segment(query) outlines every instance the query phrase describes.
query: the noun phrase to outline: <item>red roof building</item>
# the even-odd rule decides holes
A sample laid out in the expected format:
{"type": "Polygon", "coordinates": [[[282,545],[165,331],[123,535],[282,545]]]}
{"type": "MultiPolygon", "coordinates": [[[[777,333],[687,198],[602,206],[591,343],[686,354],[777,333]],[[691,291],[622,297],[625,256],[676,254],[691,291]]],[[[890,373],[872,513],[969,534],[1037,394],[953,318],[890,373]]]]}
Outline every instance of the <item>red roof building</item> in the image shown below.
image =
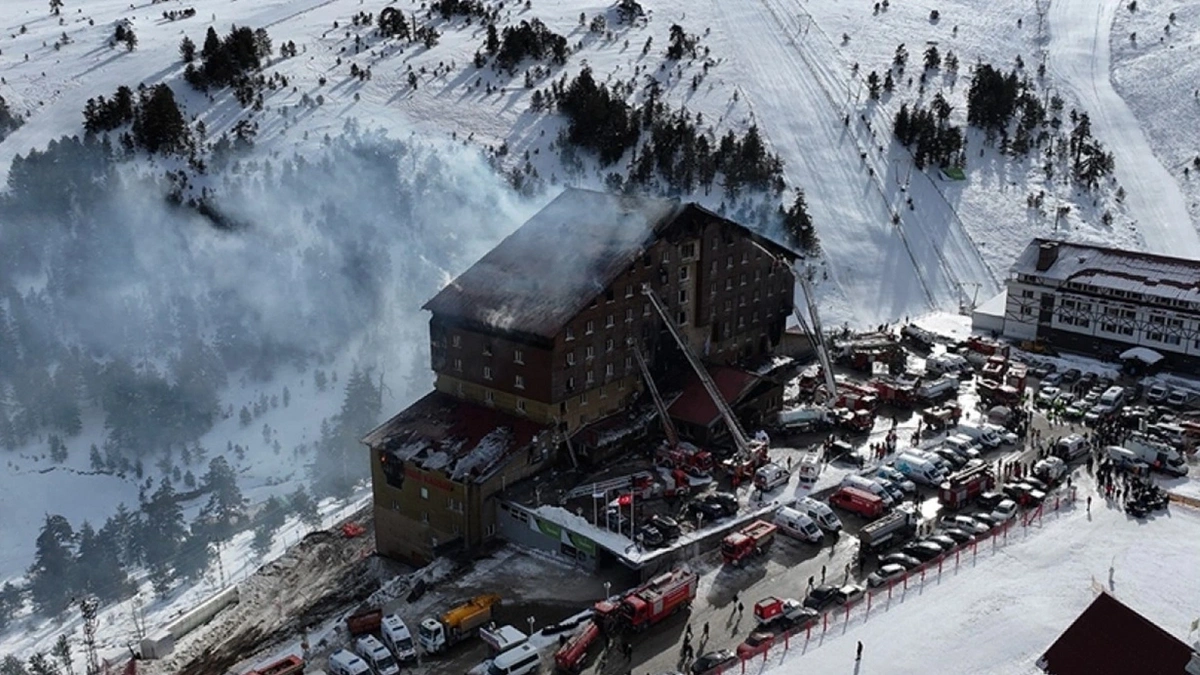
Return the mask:
{"type": "MultiPolygon", "coordinates": [[[[782,398],[782,389],[777,383],[740,369],[729,366],[713,365],[707,367],[710,375],[725,401],[735,408],[751,426],[762,416],[755,412],[777,407],[782,398]]],[[[702,442],[706,442],[725,433],[724,424],[716,405],[696,375],[690,372],[681,393],[669,406],[668,412],[683,436],[702,442]]]]}
{"type": "Polygon", "coordinates": [[[1190,669],[1200,665],[1191,647],[1107,593],[1102,592],[1049,648],[1037,663],[1048,675],[1191,675],[1200,671],[1190,669]]]}

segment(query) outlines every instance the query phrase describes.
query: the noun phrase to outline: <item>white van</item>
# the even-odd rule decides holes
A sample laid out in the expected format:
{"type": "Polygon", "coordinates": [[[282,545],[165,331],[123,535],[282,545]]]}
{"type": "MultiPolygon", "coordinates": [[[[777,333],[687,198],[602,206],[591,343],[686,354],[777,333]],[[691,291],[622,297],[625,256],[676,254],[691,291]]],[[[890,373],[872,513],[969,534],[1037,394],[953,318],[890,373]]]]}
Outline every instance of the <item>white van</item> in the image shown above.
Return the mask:
{"type": "Polygon", "coordinates": [[[1111,386],[1101,396],[1099,400],[1099,404],[1106,407],[1107,410],[1112,411],[1119,409],[1125,402],[1125,389],[1119,386],[1111,386]]]}
{"type": "Polygon", "coordinates": [[[1003,443],[1003,439],[994,431],[986,426],[981,426],[968,423],[960,423],[954,431],[955,434],[965,436],[985,447],[991,449],[997,448],[1003,443]]]}
{"type": "Polygon", "coordinates": [[[843,478],[841,485],[856,488],[878,496],[884,503],[889,508],[894,505],[895,501],[891,494],[879,483],[873,480],[854,474],[849,474],[843,478]]]}
{"type": "Polygon", "coordinates": [[[813,520],[821,529],[831,532],[839,532],[842,528],[842,524],[839,518],[827,504],[807,497],[798,502],[794,507],[799,511],[813,520]]]}
{"type": "Polygon", "coordinates": [[[756,488],[764,492],[772,490],[787,483],[789,479],[789,473],[782,467],[773,463],[768,463],[755,471],[753,482],[756,488]]]}
{"type": "Polygon", "coordinates": [[[383,617],[381,624],[381,637],[384,644],[393,654],[399,662],[404,662],[415,660],[417,656],[413,639],[410,631],[407,626],[397,614],[390,614],[383,617]]]}
{"type": "Polygon", "coordinates": [[[1146,467],[1146,465],[1135,452],[1120,446],[1107,446],[1105,451],[1109,458],[1121,469],[1129,469],[1146,467]]]}
{"type": "Polygon", "coordinates": [[[928,486],[938,486],[945,478],[945,473],[931,461],[923,457],[908,453],[902,453],[895,458],[894,463],[895,468],[912,481],[916,483],[928,486]]]}
{"type": "Polygon", "coordinates": [[[1055,449],[1055,454],[1067,461],[1073,460],[1088,454],[1091,448],[1089,442],[1083,437],[1078,434],[1071,434],[1060,440],[1055,449]]]}
{"type": "Polygon", "coordinates": [[[540,664],[540,657],[537,649],[528,643],[524,643],[497,656],[493,659],[487,670],[487,675],[530,675],[538,671],[540,664]]]}
{"type": "Polygon", "coordinates": [[[342,649],[331,655],[328,660],[328,670],[331,675],[370,675],[371,671],[367,663],[361,658],[348,650],[342,649]]]}
{"type": "Polygon", "coordinates": [[[796,509],[788,507],[783,507],[775,514],[774,523],[782,533],[805,542],[817,543],[822,540],[823,534],[817,525],[810,517],[796,509]]]}
{"type": "Polygon", "coordinates": [[[979,458],[981,454],[974,441],[971,437],[961,434],[954,434],[946,438],[944,445],[965,459],[972,459],[979,458]]]}
{"type": "Polygon", "coordinates": [[[376,675],[396,675],[400,672],[396,660],[386,646],[371,634],[358,638],[355,644],[355,651],[368,665],[376,675]]]}

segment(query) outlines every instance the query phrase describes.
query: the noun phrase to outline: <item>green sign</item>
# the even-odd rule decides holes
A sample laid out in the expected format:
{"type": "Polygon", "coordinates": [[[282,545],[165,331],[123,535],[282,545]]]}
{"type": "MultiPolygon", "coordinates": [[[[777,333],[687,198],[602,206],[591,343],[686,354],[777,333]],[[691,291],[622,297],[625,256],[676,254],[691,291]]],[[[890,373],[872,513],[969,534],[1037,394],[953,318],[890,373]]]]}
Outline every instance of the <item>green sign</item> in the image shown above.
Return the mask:
{"type": "Polygon", "coordinates": [[[561,541],[562,527],[556,524],[539,518],[535,518],[539,531],[557,541],[561,541]]]}
{"type": "Polygon", "coordinates": [[[584,552],[590,556],[595,557],[596,552],[595,547],[595,542],[581,535],[568,531],[568,536],[571,544],[577,549],[584,552]]]}

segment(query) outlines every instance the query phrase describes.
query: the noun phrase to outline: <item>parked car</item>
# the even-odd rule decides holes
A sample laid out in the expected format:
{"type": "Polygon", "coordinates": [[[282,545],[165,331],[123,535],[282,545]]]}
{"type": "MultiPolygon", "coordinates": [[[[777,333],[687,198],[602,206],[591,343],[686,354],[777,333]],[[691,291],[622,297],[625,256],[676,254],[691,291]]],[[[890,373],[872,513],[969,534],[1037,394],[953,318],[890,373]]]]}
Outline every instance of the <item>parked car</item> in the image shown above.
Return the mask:
{"type": "Polygon", "coordinates": [[[690,670],[693,675],[701,675],[731,668],[740,662],[737,655],[731,650],[727,649],[723,649],[706,653],[697,658],[693,663],[690,670]]]}
{"type": "Polygon", "coordinates": [[[950,464],[955,472],[965,466],[967,459],[948,447],[943,446],[934,449],[933,452],[950,464]]]}
{"type": "Polygon", "coordinates": [[[1044,493],[1048,492],[1049,487],[1045,482],[1034,476],[1023,476],[1020,482],[1030,485],[1035,490],[1044,493]]]}
{"type": "Polygon", "coordinates": [[[974,534],[980,534],[985,533],[990,530],[989,526],[969,516],[957,514],[942,517],[938,522],[939,526],[945,528],[956,528],[974,534]]]}
{"type": "Polygon", "coordinates": [[[1068,468],[1065,462],[1059,457],[1050,456],[1040,460],[1034,465],[1032,473],[1043,480],[1053,483],[1060,481],[1067,474],[1068,468]]]}
{"type": "Polygon", "coordinates": [[[1006,496],[1015,501],[1022,506],[1028,506],[1040,504],[1045,499],[1045,492],[1035,489],[1032,485],[1026,482],[1006,484],[1002,489],[1006,496]]]}
{"type": "Polygon", "coordinates": [[[1004,522],[994,516],[992,511],[990,509],[989,511],[971,514],[971,517],[983,524],[987,525],[994,529],[994,528],[1004,522]]]}
{"type": "Polygon", "coordinates": [[[1089,411],[1083,402],[1079,402],[1069,406],[1063,410],[1062,414],[1065,419],[1074,420],[1079,420],[1084,418],[1089,411]]]}
{"type": "Polygon", "coordinates": [[[1071,368],[1063,372],[1063,382],[1070,384],[1079,380],[1082,375],[1081,371],[1077,368],[1071,368]]]}
{"type": "Polygon", "coordinates": [[[894,502],[898,504],[904,500],[905,495],[903,490],[895,483],[889,479],[882,477],[876,476],[873,480],[882,486],[894,502]]]}
{"type": "Polygon", "coordinates": [[[993,490],[983,492],[977,497],[976,502],[980,507],[989,510],[994,509],[998,503],[1005,499],[1005,495],[1001,492],[993,490]]]}
{"type": "Polygon", "coordinates": [[[1052,372],[1050,374],[1040,380],[1040,386],[1059,386],[1063,381],[1063,377],[1062,373],[1052,372]]]}
{"type": "Polygon", "coordinates": [[[705,499],[721,505],[724,509],[727,515],[736,515],[739,509],[739,503],[736,495],[726,492],[715,492],[705,496],[705,499]]]}
{"type": "Polygon", "coordinates": [[[1181,407],[1186,405],[1190,398],[1190,392],[1180,389],[1173,389],[1169,394],[1165,402],[1167,405],[1175,407],[1181,407]]]}
{"type": "Polygon", "coordinates": [[[899,552],[894,552],[883,555],[879,557],[879,563],[884,566],[894,564],[899,565],[907,570],[913,569],[921,564],[920,560],[910,555],[899,552]]]}
{"type": "Polygon", "coordinates": [[[1159,383],[1154,383],[1149,388],[1146,394],[1146,399],[1148,403],[1157,404],[1164,402],[1168,398],[1170,391],[1166,385],[1159,383]]]}
{"type": "Polygon", "coordinates": [[[1086,386],[1090,386],[1097,381],[1099,377],[1097,373],[1090,371],[1082,373],[1082,374],[1079,380],[1080,383],[1086,386]]]}
{"type": "Polygon", "coordinates": [[[653,525],[648,523],[640,527],[637,533],[637,538],[641,540],[642,544],[648,548],[658,548],[665,545],[666,541],[664,536],[660,530],[653,525]]]}
{"type": "Polygon", "coordinates": [[[804,606],[818,611],[827,607],[836,601],[836,595],[839,589],[831,585],[820,585],[813,589],[804,600],[804,606]]]}
{"type": "Polygon", "coordinates": [[[904,493],[911,494],[915,492],[916,488],[915,483],[904,476],[899,470],[892,466],[882,465],[876,470],[876,477],[886,479],[894,484],[901,489],[904,493]]]}
{"type": "Polygon", "coordinates": [[[935,533],[924,537],[924,541],[928,541],[939,545],[944,551],[949,552],[958,546],[958,542],[952,538],[944,535],[935,533]]]}
{"type": "Polygon", "coordinates": [[[919,560],[922,562],[927,562],[941,556],[944,552],[941,546],[935,543],[921,540],[907,543],[899,550],[903,553],[919,560]]]}
{"type": "Polygon", "coordinates": [[[992,516],[1002,523],[1010,520],[1014,518],[1018,510],[1018,506],[1016,502],[1010,499],[1006,499],[998,503],[992,512],[992,516]]]}
{"type": "Polygon", "coordinates": [[[895,563],[891,563],[882,566],[876,571],[867,576],[867,585],[872,588],[879,587],[894,578],[900,577],[907,572],[907,568],[901,564],[895,563]]]}
{"type": "Polygon", "coordinates": [[[855,601],[862,597],[865,592],[865,588],[857,584],[845,584],[837,589],[834,594],[835,602],[844,605],[855,601]]]}
{"type": "Polygon", "coordinates": [[[1032,368],[1028,373],[1037,379],[1041,380],[1045,378],[1056,370],[1055,364],[1051,363],[1042,363],[1032,368]]]}
{"type": "Polygon", "coordinates": [[[663,515],[655,515],[650,518],[649,523],[659,530],[663,535],[667,541],[672,541],[678,538],[681,534],[681,528],[678,522],[673,518],[663,515]]]}
{"type": "Polygon", "coordinates": [[[773,645],[775,638],[774,633],[767,631],[755,631],[748,636],[737,648],[737,655],[740,660],[744,661],[759,655],[769,650],[773,645]]]}
{"type": "Polygon", "coordinates": [[[1043,386],[1038,392],[1036,399],[1036,402],[1040,405],[1047,406],[1052,405],[1062,392],[1062,390],[1055,386],[1043,386]]]}
{"type": "Polygon", "coordinates": [[[688,514],[691,518],[702,516],[704,522],[714,522],[728,516],[725,507],[715,502],[702,498],[694,500],[688,504],[687,510],[688,514]]]}
{"type": "Polygon", "coordinates": [[[938,529],[937,534],[943,535],[953,540],[960,545],[968,543],[975,539],[975,534],[959,528],[949,527],[938,529]]]}

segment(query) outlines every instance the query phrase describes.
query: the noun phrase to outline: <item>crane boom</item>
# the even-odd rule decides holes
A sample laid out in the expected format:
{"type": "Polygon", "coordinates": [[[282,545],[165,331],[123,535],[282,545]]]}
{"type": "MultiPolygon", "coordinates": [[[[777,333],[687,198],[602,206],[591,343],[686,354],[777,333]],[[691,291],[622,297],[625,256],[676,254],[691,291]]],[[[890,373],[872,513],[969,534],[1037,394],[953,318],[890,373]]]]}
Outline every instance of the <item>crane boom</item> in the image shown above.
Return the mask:
{"type": "MultiPolygon", "coordinates": [[[[830,405],[837,399],[837,387],[828,348],[815,301],[815,296],[807,276],[796,271],[792,266],[787,265],[793,276],[801,285],[812,324],[813,339],[817,340],[814,344],[821,364],[829,394],[828,401],[830,405]]],[[[793,307],[798,319],[799,315],[798,307],[793,302],[793,307]]]]}
{"type": "Polygon", "coordinates": [[[642,290],[663,320],[669,331],[697,375],[729,429],[731,436],[738,451],[742,453],[752,453],[754,449],[731,409],[707,371],[691,349],[659,298],[648,285],[643,285],[642,290]]]}
{"type": "Polygon", "coordinates": [[[644,356],[636,344],[632,344],[632,339],[630,346],[645,380],[661,419],[670,448],[676,448],[679,444],[679,439],[677,431],[670,419],[666,405],[652,377],[644,356]]]}

